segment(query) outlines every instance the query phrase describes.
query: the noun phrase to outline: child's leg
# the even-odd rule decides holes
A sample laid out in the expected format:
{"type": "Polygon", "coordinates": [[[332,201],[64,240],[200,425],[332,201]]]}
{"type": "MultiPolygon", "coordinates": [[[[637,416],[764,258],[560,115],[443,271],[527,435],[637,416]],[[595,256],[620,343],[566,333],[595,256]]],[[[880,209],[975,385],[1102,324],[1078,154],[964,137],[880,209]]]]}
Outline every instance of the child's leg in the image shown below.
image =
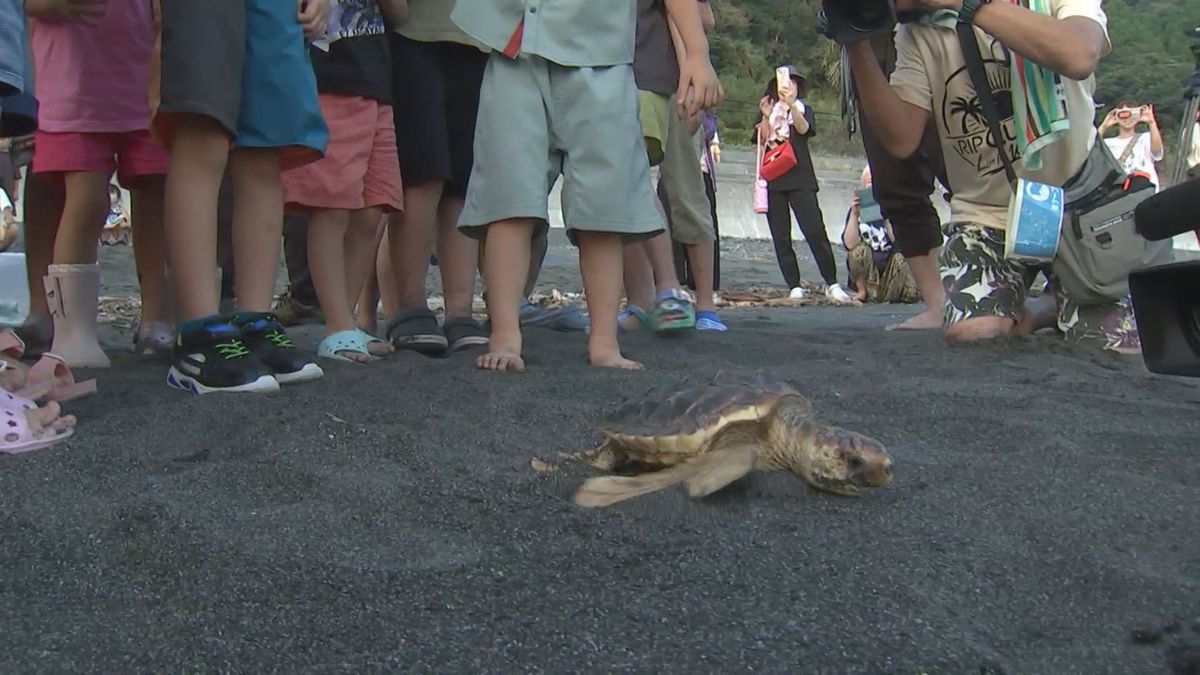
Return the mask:
{"type": "Polygon", "coordinates": [[[404,185],[405,212],[391,215],[388,238],[393,270],[396,277],[399,311],[405,311],[426,306],[426,282],[430,256],[433,252],[434,238],[439,203],[442,195],[443,183],[438,180],[415,185],[404,185]]]}
{"type": "Polygon", "coordinates": [[[441,202],[436,247],[445,303],[445,313],[448,318],[470,317],[472,313],[478,258],[478,242],[460,233],[456,226],[464,204],[462,197],[444,196],[441,202]]]}
{"type": "Polygon", "coordinates": [[[366,278],[361,291],[354,304],[356,320],[359,329],[373,335],[378,332],[378,322],[377,318],[380,307],[380,290],[382,282],[385,262],[390,254],[384,247],[386,243],[387,220],[381,218],[375,243],[375,254],[371,264],[366,274],[366,278]]]}
{"type": "Polygon", "coordinates": [[[54,246],[61,217],[65,195],[61,186],[46,178],[32,174],[27,176],[24,186],[24,240],[30,308],[29,315],[19,332],[27,347],[27,353],[37,355],[50,348],[53,335],[53,325],[45,293],[44,280],[48,267],[52,263],[54,246]]]}
{"type": "Polygon", "coordinates": [[[230,155],[234,195],[234,225],[233,232],[236,294],[239,312],[270,312],[282,236],[283,204],[279,151],[272,148],[238,148],[230,155]]]}
{"type": "Polygon", "coordinates": [[[98,242],[109,206],[108,189],[108,175],[96,172],[77,172],[64,174],[65,201],[54,249],[54,264],[93,264],[97,262],[98,242]]]}
{"type": "Polygon", "coordinates": [[[522,339],[519,316],[521,295],[526,283],[530,254],[530,241],[537,222],[529,219],[513,219],[491,224],[488,228],[485,250],[485,282],[488,290],[487,305],[491,323],[491,333],[488,352],[477,358],[477,367],[486,370],[524,372],[525,366],[522,356],[522,339]]]}
{"type": "MultiPolygon", "coordinates": [[[[563,219],[580,248],[580,262],[592,321],[588,355],[593,365],[626,368],[640,367],[622,357],[616,341],[616,321],[622,281],[622,236],[648,237],[665,231],[665,216],[656,209],[647,148],[645,125],[639,125],[637,113],[639,104],[632,66],[617,66],[591,69],[555,68],[555,99],[572,102],[556,111],[555,134],[563,145],[563,219]],[[599,121],[590,111],[598,107],[613,111],[599,121]]],[[[654,264],[654,272],[675,278],[669,239],[662,239],[666,245],[665,270],[654,264]]]]}
{"type": "Polygon", "coordinates": [[[117,145],[112,134],[39,133],[35,141],[37,146],[32,170],[64,185],[64,205],[54,245],[53,263],[46,270],[46,297],[53,317],[54,329],[53,351],[64,359],[70,367],[106,367],[111,364],[99,344],[97,334],[97,310],[99,287],[99,269],[96,263],[100,237],[109,207],[108,178],[116,168],[117,145]]]}
{"type": "Polygon", "coordinates": [[[617,314],[621,295],[622,281],[621,271],[623,248],[620,236],[615,233],[578,231],[581,270],[591,318],[591,330],[588,347],[589,362],[594,366],[627,369],[642,369],[642,364],[624,358],[621,353],[617,337],[617,314]]]}
{"type": "MultiPolygon", "coordinates": [[[[346,290],[348,307],[353,308],[367,289],[367,279],[375,277],[375,264],[382,223],[382,209],[377,207],[356,210],[350,214],[344,244],[346,290]]],[[[394,352],[390,344],[383,341],[373,341],[367,345],[372,355],[380,356],[394,352]]],[[[374,319],[376,304],[373,292],[368,311],[374,319]]],[[[356,319],[356,327],[362,322],[356,319]]]]}
{"type": "Polygon", "coordinates": [[[165,185],[164,214],[164,230],[168,265],[170,269],[175,302],[174,308],[177,321],[184,322],[212,316],[218,314],[218,299],[214,282],[217,241],[217,207],[222,179],[229,154],[229,138],[225,130],[216,122],[198,115],[181,115],[175,121],[170,166],[165,185]]]}
{"type": "Polygon", "coordinates": [[[135,263],[138,276],[141,299],[141,327],[135,341],[145,337],[162,346],[170,347],[172,336],[165,325],[171,321],[166,294],[166,284],[163,215],[164,217],[164,183],[170,160],[169,155],[154,143],[148,131],[140,131],[121,135],[118,144],[118,177],[121,184],[131,190],[131,221],[135,263]]]}
{"type": "MultiPolygon", "coordinates": [[[[647,252],[645,242],[638,242],[624,246],[623,265],[624,286],[627,302],[630,306],[638,308],[646,312],[650,311],[654,306],[655,291],[654,274],[647,252]]],[[[635,317],[623,327],[630,329],[637,328],[635,317]]]]}
{"type": "Polygon", "coordinates": [[[160,178],[149,179],[145,186],[133,191],[131,203],[132,232],[135,262],[141,297],[141,319],[143,324],[170,323],[166,293],[164,229],[163,224],[164,194],[164,180],[160,178]]]}
{"type": "Polygon", "coordinates": [[[663,206],[655,194],[655,202],[664,224],[664,231],[650,238],[643,243],[646,253],[654,273],[655,290],[659,293],[663,293],[681,288],[675,269],[672,246],[672,241],[670,235],[665,229],[666,218],[663,206]]]}
{"type": "MultiPolygon", "coordinates": [[[[347,283],[347,236],[352,213],[346,210],[330,209],[313,212],[308,231],[308,244],[309,264],[318,298],[325,314],[326,336],[357,329],[350,307],[350,297],[354,294],[347,283]]],[[[370,355],[355,351],[347,350],[336,352],[341,356],[353,360],[363,362],[374,360],[370,355]]]]}
{"type": "Polygon", "coordinates": [[[54,263],[47,268],[47,299],[53,316],[54,332],[52,351],[60,356],[72,367],[109,367],[110,361],[99,344],[97,318],[99,290],[99,269],[96,263],[100,236],[108,208],[108,175],[92,172],[77,172],[64,175],[65,203],[55,246],[54,263]]]}
{"type": "Polygon", "coordinates": [[[390,219],[385,219],[376,260],[376,271],[378,286],[378,300],[382,313],[387,316],[393,315],[399,311],[400,304],[397,292],[397,277],[392,262],[390,246],[389,225],[390,219]]]}

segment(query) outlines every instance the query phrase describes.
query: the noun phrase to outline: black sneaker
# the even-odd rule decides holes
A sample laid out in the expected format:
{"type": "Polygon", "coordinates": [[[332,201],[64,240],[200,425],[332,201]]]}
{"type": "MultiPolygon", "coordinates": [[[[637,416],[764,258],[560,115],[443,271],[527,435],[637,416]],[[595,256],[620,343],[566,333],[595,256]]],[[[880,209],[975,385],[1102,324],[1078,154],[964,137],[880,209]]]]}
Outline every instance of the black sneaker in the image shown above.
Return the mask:
{"type": "Polygon", "coordinates": [[[171,354],[171,366],[168,373],[168,384],[196,395],[218,392],[255,393],[279,391],[279,384],[269,368],[253,355],[236,328],[224,319],[213,317],[190,329],[182,327],[177,335],[171,354]]]}
{"type": "Polygon", "coordinates": [[[302,354],[287,335],[275,316],[271,313],[253,312],[243,312],[233,316],[231,324],[241,332],[241,337],[255,356],[274,372],[275,377],[281,385],[304,382],[321,378],[324,372],[313,359],[302,354]]]}

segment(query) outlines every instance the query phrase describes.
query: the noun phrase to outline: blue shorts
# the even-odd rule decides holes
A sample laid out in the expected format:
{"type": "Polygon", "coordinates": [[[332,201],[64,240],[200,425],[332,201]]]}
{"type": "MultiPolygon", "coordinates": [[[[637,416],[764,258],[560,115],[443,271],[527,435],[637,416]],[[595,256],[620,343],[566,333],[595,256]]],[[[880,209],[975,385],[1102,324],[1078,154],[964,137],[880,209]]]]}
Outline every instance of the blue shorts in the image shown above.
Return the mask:
{"type": "Polygon", "coordinates": [[[27,24],[21,0],[0,0],[0,137],[24,136],[36,130],[37,118],[37,103],[34,97],[34,79],[27,24]]]}
{"type": "Polygon", "coordinates": [[[237,148],[277,148],[283,151],[283,167],[289,168],[322,158],[330,135],[319,106],[316,82],[303,33],[297,18],[296,0],[171,0],[162,5],[161,98],[153,125],[156,137],[169,147],[172,121],[179,114],[203,115],[216,121],[230,134],[237,148]]]}

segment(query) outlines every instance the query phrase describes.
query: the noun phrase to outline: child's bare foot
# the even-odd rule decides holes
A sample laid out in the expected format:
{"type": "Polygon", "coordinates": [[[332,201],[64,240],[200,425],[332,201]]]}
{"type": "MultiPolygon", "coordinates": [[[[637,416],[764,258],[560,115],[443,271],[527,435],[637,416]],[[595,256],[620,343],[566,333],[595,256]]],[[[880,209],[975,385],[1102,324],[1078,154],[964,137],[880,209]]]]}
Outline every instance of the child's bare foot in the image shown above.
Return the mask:
{"type": "Polygon", "coordinates": [[[644,370],[644,365],[639,362],[633,361],[624,357],[619,350],[619,348],[589,348],[589,364],[595,367],[600,367],[613,368],[627,370],[644,370]]]}
{"type": "Polygon", "coordinates": [[[493,338],[490,343],[492,348],[486,353],[477,358],[476,364],[479,369],[495,371],[520,373],[525,371],[525,364],[521,355],[520,345],[514,348],[504,343],[499,343],[493,338]]]}
{"type": "Polygon", "coordinates": [[[366,338],[368,353],[373,356],[380,357],[387,356],[395,352],[395,348],[389,341],[378,338],[366,331],[363,331],[367,333],[366,338]]]}

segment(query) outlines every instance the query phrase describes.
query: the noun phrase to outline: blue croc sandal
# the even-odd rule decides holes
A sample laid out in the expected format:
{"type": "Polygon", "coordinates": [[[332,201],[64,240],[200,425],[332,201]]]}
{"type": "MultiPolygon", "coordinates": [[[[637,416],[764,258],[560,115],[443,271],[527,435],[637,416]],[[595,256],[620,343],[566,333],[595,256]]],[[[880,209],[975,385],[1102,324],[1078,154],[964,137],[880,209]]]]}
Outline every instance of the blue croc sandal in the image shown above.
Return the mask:
{"type": "Polygon", "coordinates": [[[349,330],[335,333],[328,336],[321,341],[318,347],[317,353],[319,357],[339,361],[355,363],[359,362],[341,355],[340,352],[351,352],[363,354],[374,360],[380,358],[370,354],[367,335],[360,330],[349,330]]]}
{"type": "Polygon", "coordinates": [[[720,320],[716,312],[701,311],[696,313],[696,328],[698,331],[719,332],[726,332],[729,330],[727,325],[720,320]]]}

